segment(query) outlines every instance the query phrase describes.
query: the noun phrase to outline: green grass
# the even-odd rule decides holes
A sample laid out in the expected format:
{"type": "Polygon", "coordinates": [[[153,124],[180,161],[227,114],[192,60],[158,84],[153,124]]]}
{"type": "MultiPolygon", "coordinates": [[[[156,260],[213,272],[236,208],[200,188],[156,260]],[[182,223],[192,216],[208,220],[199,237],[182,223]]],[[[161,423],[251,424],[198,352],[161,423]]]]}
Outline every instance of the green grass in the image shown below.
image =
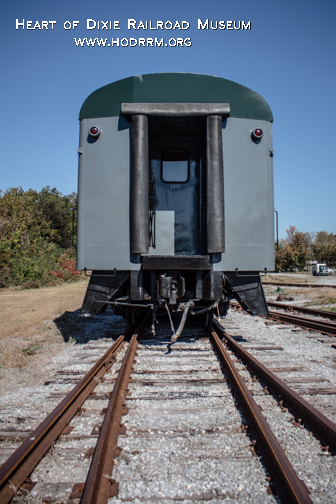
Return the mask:
{"type": "Polygon", "coordinates": [[[323,295],[318,297],[320,298],[319,299],[305,304],[304,307],[308,308],[313,306],[314,307],[318,306],[321,310],[332,312],[336,312],[336,306],[329,307],[331,306],[329,305],[334,305],[336,304],[336,300],[327,296],[323,295]]]}
{"type": "Polygon", "coordinates": [[[336,300],[327,296],[321,296],[321,302],[323,302],[323,304],[336,304],[336,300]]]}

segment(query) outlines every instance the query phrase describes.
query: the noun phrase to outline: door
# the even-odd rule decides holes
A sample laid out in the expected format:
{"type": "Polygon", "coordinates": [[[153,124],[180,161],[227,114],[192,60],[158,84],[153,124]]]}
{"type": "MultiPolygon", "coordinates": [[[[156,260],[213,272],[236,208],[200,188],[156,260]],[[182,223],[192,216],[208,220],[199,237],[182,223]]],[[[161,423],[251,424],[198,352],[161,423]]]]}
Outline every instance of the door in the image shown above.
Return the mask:
{"type": "Polygon", "coordinates": [[[205,213],[204,169],[205,157],[205,121],[200,118],[170,118],[158,117],[150,119],[149,128],[149,147],[150,169],[155,178],[155,194],[154,205],[156,213],[156,249],[150,248],[150,254],[167,255],[197,255],[205,253],[204,231],[205,227],[204,217],[205,213]]]}

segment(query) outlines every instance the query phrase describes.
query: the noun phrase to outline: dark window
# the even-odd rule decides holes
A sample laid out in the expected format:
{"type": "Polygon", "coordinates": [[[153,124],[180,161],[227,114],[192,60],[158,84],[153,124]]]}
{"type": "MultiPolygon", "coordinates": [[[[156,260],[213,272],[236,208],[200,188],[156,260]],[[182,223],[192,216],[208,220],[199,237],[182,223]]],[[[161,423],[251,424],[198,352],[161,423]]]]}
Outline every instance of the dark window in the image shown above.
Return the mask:
{"type": "Polygon", "coordinates": [[[162,180],[165,182],[187,182],[189,177],[189,158],[187,150],[165,150],[162,154],[162,180]]]}

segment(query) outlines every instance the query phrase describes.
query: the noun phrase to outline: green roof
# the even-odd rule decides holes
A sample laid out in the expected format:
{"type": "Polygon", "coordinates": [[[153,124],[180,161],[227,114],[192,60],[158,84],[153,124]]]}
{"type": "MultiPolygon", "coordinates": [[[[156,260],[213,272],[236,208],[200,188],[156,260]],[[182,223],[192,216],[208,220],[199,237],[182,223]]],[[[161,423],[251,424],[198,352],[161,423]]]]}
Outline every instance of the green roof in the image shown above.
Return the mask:
{"type": "Polygon", "coordinates": [[[273,116],[270,108],[266,101],[257,93],[246,87],[224,78],[199,74],[185,73],[159,73],[155,74],[140,75],[120,80],[102,87],[92,93],[84,102],[80,112],[79,119],[116,116],[120,115],[121,103],[229,103],[231,111],[230,117],[247,118],[273,122],[273,116]]]}

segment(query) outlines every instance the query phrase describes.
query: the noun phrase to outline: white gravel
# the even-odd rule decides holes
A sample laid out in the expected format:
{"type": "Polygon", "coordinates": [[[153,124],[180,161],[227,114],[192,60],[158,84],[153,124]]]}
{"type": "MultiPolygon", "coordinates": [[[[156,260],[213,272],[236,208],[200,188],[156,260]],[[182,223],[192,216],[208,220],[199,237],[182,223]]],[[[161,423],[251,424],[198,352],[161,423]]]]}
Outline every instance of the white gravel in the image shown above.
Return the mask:
{"type": "MultiPolygon", "coordinates": [[[[170,331],[167,322],[159,321],[156,339],[150,336],[140,344],[127,403],[130,412],[122,419],[127,428],[126,435],[119,438],[118,444],[122,447],[121,456],[115,460],[113,476],[119,483],[119,496],[109,500],[114,503],[142,502],[187,503],[203,502],[216,503],[266,503],[277,502],[276,498],[268,493],[267,473],[260,458],[253,453],[252,438],[241,430],[243,420],[208,340],[199,338],[193,325],[187,326],[182,336],[175,345],[169,346],[170,331]]],[[[291,380],[289,384],[302,394],[313,388],[336,387],[336,350],[329,345],[320,342],[320,335],[303,331],[293,332],[289,326],[266,325],[264,319],[230,311],[223,324],[253,355],[266,365],[273,368],[296,367],[296,372],[276,372],[283,379],[291,380]],[[258,346],[268,347],[268,350],[255,350],[258,346]],[[301,383],[304,376],[308,383],[301,383]]],[[[9,392],[0,397],[0,462],[4,461],[23,438],[33,430],[106,350],[110,343],[108,339],[99,339],[99,316],[94,323],[87,321],[84,344],[68,345],[66,350],[54,360],[47,386],[26,387],[16,392],[9,392]]],[[[97,436],[91,434],[92,428],[102,423],[101,409],[107,406],[109,399],[92,399],[85,402],[86,412],[81,416],[76,416],[70,424],[74,428],[70,435],[61,437],[34,472],[32,478],[37,484],[25,500],[33,502],[67,502],[73,483],[84,482],[91,460],[84,457],[88,449],[95,446],[97,436]]],[[[336,487],[336,469],[335,458],[320,448],[319,442],[304,429],[294,425],[292,415],[281,411],[273,397],[265,393],[259,382],[253,381],[249,372],[243,370],[244,366],[237,362],[250,389],[279,440],[292,464],[309,489],[314,503],[333,503],[336,487]]],[[[308,395],[304,398],[322,410],[332,421],[336,420],[336,395],[308,395]]],[[[106,376],[106,382],[98,384],[94,391],[101,395],[112,390],[119,365],[117,362],[106,376]]],[[[114,337],[121,333],[125,322],[106,311],[101,318],[106,333],[106,326],[110,321],[114,337]]],[[[124,356],[125,348],[120,354],[120,359],[124,356]]]]}

